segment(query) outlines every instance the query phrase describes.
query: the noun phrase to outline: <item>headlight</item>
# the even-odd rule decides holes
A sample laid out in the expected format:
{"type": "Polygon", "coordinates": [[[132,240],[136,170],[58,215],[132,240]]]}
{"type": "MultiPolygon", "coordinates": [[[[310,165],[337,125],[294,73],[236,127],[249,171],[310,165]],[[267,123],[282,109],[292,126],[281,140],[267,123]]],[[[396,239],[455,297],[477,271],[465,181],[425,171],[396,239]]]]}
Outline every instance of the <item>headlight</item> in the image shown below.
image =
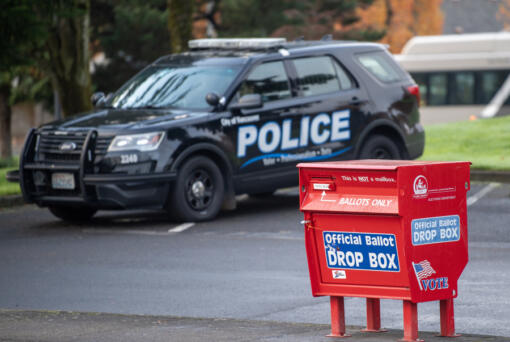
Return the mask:
{"type": "Polygon", "coordinates": [[[131,135],[116,136],[113,140],[108,148],[108,152],[115,151],[135,150],[142,151],[152,151],[157,149],[162,141],[164,136],[164,132],[154,132],[156,133],[151,133],[131,135]]]}

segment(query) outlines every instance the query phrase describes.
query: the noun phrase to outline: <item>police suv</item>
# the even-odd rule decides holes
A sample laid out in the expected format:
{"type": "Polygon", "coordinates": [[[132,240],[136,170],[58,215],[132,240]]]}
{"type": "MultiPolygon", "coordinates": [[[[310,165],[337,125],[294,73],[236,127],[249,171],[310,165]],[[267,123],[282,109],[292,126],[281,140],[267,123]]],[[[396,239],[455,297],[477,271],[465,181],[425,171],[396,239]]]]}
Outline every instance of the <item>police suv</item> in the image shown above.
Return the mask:
{"type": "Polygon", "coordinates": [[[215,218],[221,207],[234,208],[236,194],[270,194],[279,188],[298,185],[296,162],[363,158],[408,159],[420,157],[424,147],[424,132],[419,120],[419,89],[410,76],[396,63],[383,45],[371,43],[345,42],[328,40],[288,42],[279,38],[262,39],[200,39],[189,42],[190,51],[160,58],[137,74],[117,91],[105,97],[101,92],[93,95],[96,110],[66,120],[50,123],[29,132],[20,160],[20,174],[11,174],[10,178],[19,181],[25,201],[49,208],[54,215],[65,220],[83,220],[92,217],[98,209],[119,209],[149,207],[165,208],[177,220],[198,221],[215,218]]]}

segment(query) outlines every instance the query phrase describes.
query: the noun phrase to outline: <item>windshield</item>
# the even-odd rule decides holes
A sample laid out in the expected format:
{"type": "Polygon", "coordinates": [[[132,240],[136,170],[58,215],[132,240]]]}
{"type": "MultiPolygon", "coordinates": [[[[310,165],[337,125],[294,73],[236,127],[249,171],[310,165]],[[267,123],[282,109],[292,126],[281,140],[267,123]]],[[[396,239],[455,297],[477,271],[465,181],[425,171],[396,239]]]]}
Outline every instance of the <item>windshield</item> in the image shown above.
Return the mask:
{"type": "Polygon", "coordinates": [[[151,66],[141,72],[125,84],[112,96],[106,105],[116,108],[191,108],[204,109],[210,107],[205,100],[207,93],[214,92],[221,97],[239,72],[240,66],[151,66]]]}

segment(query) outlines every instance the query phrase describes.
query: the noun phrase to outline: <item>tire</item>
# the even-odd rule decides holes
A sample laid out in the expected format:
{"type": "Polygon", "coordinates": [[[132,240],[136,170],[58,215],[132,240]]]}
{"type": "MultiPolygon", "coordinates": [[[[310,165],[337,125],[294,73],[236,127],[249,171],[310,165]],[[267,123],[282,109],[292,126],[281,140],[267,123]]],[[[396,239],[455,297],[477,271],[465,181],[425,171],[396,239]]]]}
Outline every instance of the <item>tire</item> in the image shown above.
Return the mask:
{"type": "Polygon", "coordinates": [[[394,141],[387,137],[382,135],[374,135],[367,140],[364,144],[361,150],[359,155],[359,159],[401,159],[401,154],[397,144],[394,141]]]}
{"type": "Polygon", "coordinates": [[[86,207],[73,207],[57,205],[47,207],[49,211],[55,216],[65,221],[76,223],[79,222],[85,222],[91,219],[97,211],[97,209],[86,207]]]}
{"type": "Polygon", "coordinates": [[[202,156],[196,156],[189,159],[180,167],[174,189],[170,191],[167,207],[169,214],[175,219],[186,222],[204,221],[213,219],[218,213],[221,207],[224,196],[224,180],[219,168],[213,161],[206,157],[202,156]]]}

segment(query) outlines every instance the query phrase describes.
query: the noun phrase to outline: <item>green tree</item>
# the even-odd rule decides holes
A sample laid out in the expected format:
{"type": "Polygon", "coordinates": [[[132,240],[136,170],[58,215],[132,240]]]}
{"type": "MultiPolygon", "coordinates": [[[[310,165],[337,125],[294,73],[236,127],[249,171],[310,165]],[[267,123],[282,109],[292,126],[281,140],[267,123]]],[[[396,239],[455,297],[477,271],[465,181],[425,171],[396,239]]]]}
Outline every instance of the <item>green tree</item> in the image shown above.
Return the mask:
{"type": "Polygon", "coordinates": [[[90,56],[89,52],[90,10],[90,0],[49,0],[42,2],[38,2],[37,10],[48,31],[44,52],[39,58],[48,73],[52,76],[53,84],[59,94],[64,116],[70,115],[92,109],[90,98],[92,94],[91,81],[89,69],[90,56]]]}
{"type": "Polygon", "coordinates": [[[98,91],[110,92],[115,90],[142,68],[151,63],[160,56],[170,53],[169,35],[167,27],[168,12],[166,10],[166,0],[153,0],[149,2],[144,0],[91,0],[91,44],[94,53],[104,53],[104,61],[95,65],[95,70],[92,75],[94,86],[98,91]]]}
{"type": "Polygon", "coordinates": [[[194,0],[168,0],[168,28],[170,35],[170,42],[173,53],[179,53],[188,50],[188,42],[192,37],[192,32],[194,8],[194,0]]]}
{"type": "Polygon", "coordinates": [[[12,137],[11,132],[11,126],[12,116],[10,100],[11,88],[8,77],[7,77],[0,81],[0,135],[1,139],[0,144],[1,145],[0,152],[0,158],[7,158],[12,156],[12,147],[11,141],[12,137]]]}
{"type": "Polygon", "coordinates": [[[277,29],[288,24],[297,23],[288,17],[285,12],[293,8],[293,3],[286,1],[258,0],[222,0],[220,4],[221,18],[221,23],[219,26],[219,35],[223,37],[265,37],[269,36],[277,29]]]}
{"type": "Polygon", "coordinates": [[[33,14],[33,8],[37,0],[4,0],[0,6],[0,52],[0,91],[0,157],[5,158],[11,156],[11,125],[12,85],[16,75],[35,63],[34,59],[30,58],[31,52],[35,48],[39,47],[44,40],[45,34],[44,26],[41,23],[33,14]]]}
{"type": "Polygon", "coordinates": [[[374,30],[351,28],[352,25],[358,22],[357,9],[366,7],[371,4],[373,0],[290,0],[281,1],[261,0],[222,0],[221,5],[222,23],[219,28],[220,36],[251,37],[277,36],[292,39],[303,36],[307,39],[319,39],[327,34],[332,34],[333,38],[343,39],[377,40],[385,33],[374,30]],[[339,30],[338,26],[343,26],[339,30]]]}

